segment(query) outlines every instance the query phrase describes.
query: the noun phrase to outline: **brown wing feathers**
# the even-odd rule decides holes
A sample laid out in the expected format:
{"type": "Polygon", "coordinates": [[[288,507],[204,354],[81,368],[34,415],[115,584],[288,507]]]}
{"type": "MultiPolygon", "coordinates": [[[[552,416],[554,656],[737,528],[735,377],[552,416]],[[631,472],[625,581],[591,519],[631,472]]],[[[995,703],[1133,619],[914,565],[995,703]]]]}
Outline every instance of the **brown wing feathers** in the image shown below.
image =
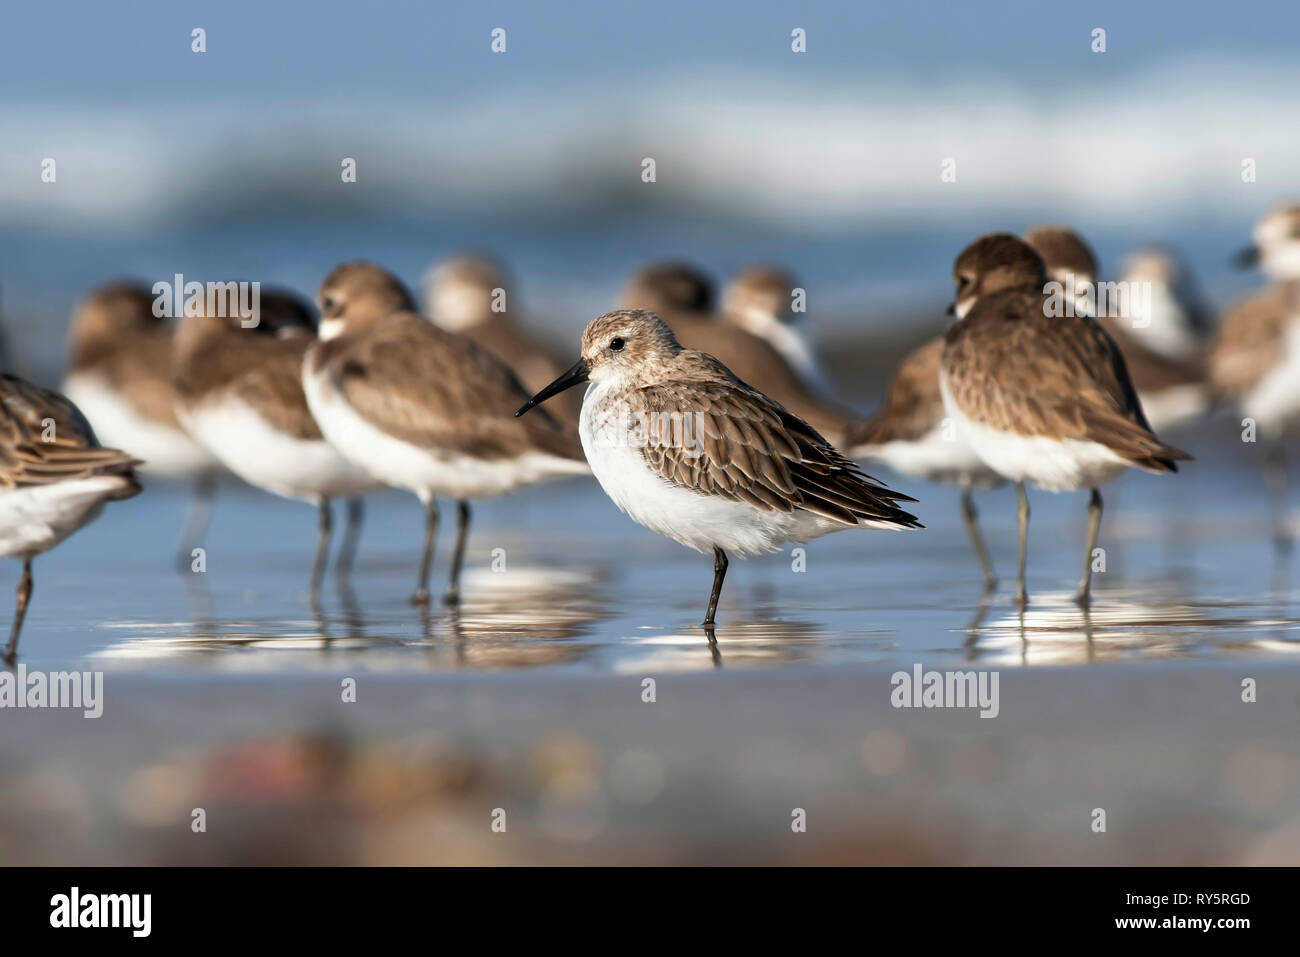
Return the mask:
{"type": "Polygon", "coordinates": [[[64,480],[117,474],[129,480],[118,497],[128,497],[140,491],[131,472],[141,462],[118,450],[100,447],[89,425],[76,407],[62,396],[6,374],[0,377],[0,486],[11,488],[41,485],[64,480]]]}
{"type": "Polygon", "coordinates": [[[804,509],[853,526],[861,520],[890,521],[906,527],[920,527],[915,518],[894,503],[916,500],[878,484],[832,447],[819,433],[775,402],[740,383],[734,382],[690,382],[688,390],[671,383],[637,389],[638,404],[652,415],[659,412],[660,429],[641,450],[652,470],[674,485],[743,502],[759,508],[785,512],[804,509]],[[682,416],[681,435],[667,436],[663,426],[675,414],[682,416]]]}
{"type": "Polygon", "coordinates": [[[1097,441],[1137,466],[1154,471],[1176,471],[1175,460],[1191,458],[1186,453],[1160,442],[1150,430],[1118,346],[1097,322],[1083,317],[1049,317],[1044,313],[1041,293],[1011,290],[984,299],[946,334],[943,366],[952,397],[968,418],[999,430],[1030,436],[1097,441]]]}

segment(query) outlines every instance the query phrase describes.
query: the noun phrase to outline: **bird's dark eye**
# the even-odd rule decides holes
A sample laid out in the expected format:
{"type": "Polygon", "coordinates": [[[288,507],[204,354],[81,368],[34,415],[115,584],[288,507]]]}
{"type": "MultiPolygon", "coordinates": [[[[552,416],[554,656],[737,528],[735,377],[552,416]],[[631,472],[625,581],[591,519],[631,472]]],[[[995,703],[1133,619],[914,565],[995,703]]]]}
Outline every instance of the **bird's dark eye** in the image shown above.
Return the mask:
{"type": "Polygon", "coordinates": [[[965,276],[960,276],[958,279],[959,288],[964,288],[968,285],[970,281],[969,277],[965,276]]]}
{"type": "Polygon", "coordinates": [[[619,337],[614,337],[609,344],[609,348],[613,351],[619,351],[623,349],[625,343],[623,338],[619,337]]]}

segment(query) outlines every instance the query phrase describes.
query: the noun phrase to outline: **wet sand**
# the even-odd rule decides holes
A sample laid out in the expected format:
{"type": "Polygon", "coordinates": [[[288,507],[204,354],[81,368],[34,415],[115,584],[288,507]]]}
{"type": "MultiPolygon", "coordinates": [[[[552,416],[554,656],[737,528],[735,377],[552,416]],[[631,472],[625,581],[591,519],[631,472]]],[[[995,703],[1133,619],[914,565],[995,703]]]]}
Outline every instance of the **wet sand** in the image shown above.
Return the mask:
{"type": "MultiPolygon", "coordinates": [[[[329,584],[316,604],[305,591],[316,524],[313,509],[232,486],[220,490],[202,576],[169,567],[185,504],[184,489],[161,486],[122,504],[36,564],[36,590],[20,652],[27,669],[104,671],[104,714],[94,721],[60,710],[0,710],[0,859],[7,863],[713,863],[1295,863],[1300,860],[1300,625],[1296,567],[1273,551],[1262,481],[1229,422],[1214,421],[1179,439],[1201,458],[1178,477],[1129,476],[1109,488],[1101,541],[1108,559],[1088,614],[1071,603],[1083,542],[1084,496],[1032,495],[1030,607],[1022,617],[1010,601],[1015,542],[1014,495],[1003,488],[978,499],[1003,586],[985,602],[952,492],[880,474],[921,499],[922,533],[840,533],[810,544],[801,565],[790,552],[732,564],[713,649],[698,630],[712,563],[630,523],[589,480],[560,483],[478,508],[467,561],[466,605],[457,613],[411,607],[421,511],[412,496],[375,496],[351,588],[329,584]],[[998,717],[983,720],[974,709],[894,709],[890,675],[914,668],[996,672],[998,717]],[[1258,701],[1242,702],[1242,679],[1256,680],[1258,701]],[[193,809],[206,811],[207,832],[191,831],[193,809]],[[790,829],[796,807],[807,813],[806,833],[790,829]],[[356,702],[341,700],[346,678],[356,679],[356,702]],[[1092,831],[1095,808],[1106,810],[1106,832],[1092,831]],[[643,679],[655,679],[655,702],[643,702],[643,679]],[[505,812],[506,833],[491,830],[496,808],[505,812]]],[[[435,577],[443,574],[451,536],[445,527],[435,577]]],[[[2,587],[10,590],[19,569],[7,562],[2,587]]]]}

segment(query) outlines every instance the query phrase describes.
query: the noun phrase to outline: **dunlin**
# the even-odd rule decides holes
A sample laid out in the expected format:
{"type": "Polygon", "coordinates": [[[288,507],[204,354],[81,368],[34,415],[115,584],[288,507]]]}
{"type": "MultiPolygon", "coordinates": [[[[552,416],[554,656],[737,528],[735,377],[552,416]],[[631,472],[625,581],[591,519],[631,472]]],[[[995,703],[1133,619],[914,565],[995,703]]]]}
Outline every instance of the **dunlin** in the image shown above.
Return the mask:
{"type": "Polygon", "coordinates": [[[841,448],[848,430],[858,422],[855,414],[816,394],[804,381],[794,367],[767,340],[747,330],[718,319],[712,282],[702,272],[684,263],[664,263],[643,268],[632,278],[622,297],[623,308],[644,310],[656,313],[668,324],[683,347],[713,355],[741,381],[769,396],[841,448]]]}
{"type": "Polygon", "coordinates": [[[107,285],[95,290],[77,307],[71,323],[69,368],[61,387],[91,423],[98,438],[140,460],[142,475],[191,480],[195,487],[189,515],[180,539],[179,561],[188,566],[191,548],[201,543],[210,512],[211,498],[220,462],[186,432],[175,414],[176,394],[171,381],[170,368],[174,324],[154,316],[152,291],[143,283],[126,282],[107,285]]]}
{"type": "MultiPolygon", "coordinates": [[[[482,256],[462,256],[443,261],[430,271],[425,284],[425,314],[441,327],[469,337],[512,369],[530,394],[542,388],[562,372],[565,366],[548,345],[530,331],[520,319],[516,293],[503,267],[482,256]]],[[[570,402],[564,420],[576,423],[580,402],[570,402]]]]}
{"type": "Polygon", "coordinates": [[[972,302],[947,332],[940,367],[940,385],[945,407],[977,454],[997,473],[1017,485],[1019,530],[1018,599],[1026,603],[1025,564],[1029,508],[1025,482],[1053,492],[1090,488],[1089,525],[1083,576],[1077,597],[1082,605],[1090,600],[1093,556],[1103,505],[1098,487],[1133,466],[1157,473],[1176,471],[1175,460],[1191,457],[1161,442],[1149,428],[1120,351],[1105,330],[1090,316],[1050,316],[1043,260],[1027,243],[1003,232],[982,237],[963,250],[953,265],[961,302],[972,302]],[[972,300],[972,292],[998,276],[1003,290],[972,300]]]}
{"type": "Polygon", "coordinates": [[[1240,265],[1259,265],[1274,284],[1234,304],[1224,315],[1210,352],[1211,380],[1216,394],[1233,403],[1254,427],[1255,437],[1265,448],[1265,475],[1273,501],[1276,543],[1280,549],[1290,547],[1291,537],[1285,518],[1287,474],[1283,443],[1287,435],[1300,428],[1300,205],[1279,208],[1266,215],[1255,228],[1253,245],[1237,258],[1240,265]]]}
{"type": "Polygon", "coordinates": [[[895,503],[915,501],[870,479],[805,422],[762,393],[740,381],[714,356],[682,347],[667,324],[651,311],[633,309],[613,312],[592,321],[582,336],[581,358],[568,372],[526,402],[515,415],[522,415],[545,400],[581,383],[588,383],[580,421],[582,445],[595,476],[615,504],[637,522],[692,549],[714,555],[714,579],[704,626],[711,636],[729,553],[743,556],[773,551],[790,542],[803,542],[844,528],[915,528],[920,523],[895,503]]]}
{"type": "Polygon", "coordinates": [[[23,571],[17,591],[16,612],[4,658],[12,664],[33,586],[32,563],[35,556],[48,550],[97,517],[106,502],[135,496],[140,490],[133,471],[138,462],[126,452],[101,447],[85,417],[62,395],[30,384],[5,373],[0,376],[0,555],[23,559],[23,571]]]}
{"type": "Polygon", "coordinates": [[[794,311],[793,304],[798,282],[790,273],[777,267],[762,266],[749,269],[734,277],[724,291],[722,319],[764,339],[775,348],[803,380],[806,386],[820,396],[830,396],[833,391],[830,381],[813,345],[807,338],[799,320],[806,313],[794,311]]]}
{"type": "Polygon", "coordinates": [[[327,276],[320,290],[322,340],[311,347],[302,373],[309,406],[325,435],[341,453],[385,483],[414,492],[426,508],[426,536],[415,601],[428,602],[428,583],[438,519],[437,496],[457,499],[459,522],[447,596],[449,604],[459,601],[459,580],[470,516],[468,500],[495,497],[549,478],[590,472],[576,437],[548,415],[518,423],[510,414],[529,396],[512,371],[470,338],[441,328],[415,313],[411,298],[399,281],[375,264],[356,262],[341,265],[327,276]]]}
{"type": "Polygon", "coordinates": [[[1190,280],[1177,276],[1170,258],[1149,253],[1130,261],[1128,270],[1120,283],[1100,283],[1097,259],[1089,244],[1074,230],[1060,226],[1035,226],[1023,237],[1043,258],[1048,278],[1076,291],[1076,310],[1094,316],[1119,347],[1149,424],[1156,433],[1172,429],[1202,414],[1208,406],[1209,396],[1203,350],[1194,345],[1181,351],[1170,348],[1173,325],[1182,318],[1183,303],[1171,298],[1176,282],[1181,295],[1190,280]]]}
{"type": "Polygon", "coordinates": [[[314,320],[308,307],[291,295],[267,292],[262,294],[259,323],[246,329],[234,310],[221,309],[227,316],[194,315],[182,318],[177,332],[173,360],[173,380],[178,398],[178,413],[187,430],[237,475],[256,487],[277,495],[315,504],[319,511],[319,535],[310,583],[313,593],[318,589],[328,561],[332,524],[332,499],[349,498],[347,534],[336,566],[341,576],[351,568],[361,514],[358,496],[379,486],[374,478],[339,453],[325,438],[307,406],[302,383],[303,358],[315,339],[314,320]]]}

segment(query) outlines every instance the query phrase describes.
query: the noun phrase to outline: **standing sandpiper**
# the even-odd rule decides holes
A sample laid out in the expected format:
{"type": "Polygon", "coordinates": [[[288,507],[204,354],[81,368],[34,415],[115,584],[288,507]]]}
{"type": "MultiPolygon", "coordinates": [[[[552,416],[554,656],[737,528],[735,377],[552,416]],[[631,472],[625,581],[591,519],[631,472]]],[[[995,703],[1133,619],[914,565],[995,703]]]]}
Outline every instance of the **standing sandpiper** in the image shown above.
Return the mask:
{"type": "Polygon", "coordinates": [[[222,468],[217,458],[186,432],[176,416],[176,393],[170,377],[174,323],[153,315],[154,296],[147,284],[135,282],[118,282],[98,287],[78,305],[71,323],[69,369],[61,386],[65,395],[83,412],[100,440],[143,461],[139,471],[146,480],[154,476],[193,481],[193,493],[176,560],[183,567],[189,566],[192,547],[201,545],[209,519],[216,477],[222,468]]]}
{"type": "Polygon", "coordinates": [[[23,564],[11,634],[5,653],[5,661],[12,664],[33,586],[32,560],[99,516],[106,502],[132,497],[141,491],[133,470],[140,463],[125,452],[100,446],[82,413],[62,395],[30,384],[7,373],[0,376],[0,556],[22,558],[23,564]]]}
{"type": "Polygon", "coordinates": [[[712,639],[716,611],[730,552],[744,556],[774,551],[791,542],[803,542],[844,528],[918,528],[919,522],[895,503],[915,501],[870,479],[805,422],[737,378],[715,357],[682,347],[666,323],[655,313],[636,309],[612,312],[591,322],[582,336],[581,358],[569,371],[525,403],[516,416],[575,385],[589,382],[580,419],[582,445],[595,476],[614,503],[637,522],[688,547],[715,556],[713,586],[703,627],[712,639]]]}
{"type": "Polygon", "coordinates": [[[1011,234],[999,233],[983,236],[961,252],[954,265],[960,309],[965,290],[977,290],[993,276],[1006,278],[1002,291],[979,298],[947,332],[940,368],[940,384],[945,407],[977,454],[997,473],[1017,485],[1019,530],[1018,600],[1026,604],[1025,567],[1029,508],[1024,485],[1028,481],[1048,491],[1091,490],[1084,572],[1076,599],[1083,605],[1090,601],[1092,558],[1103,508],[1098,487],[1133,466],[1157,473],[1176,471],[1175,460],[1191,457],[1161,442],[1149,428],[1117,345],[1090,315],[1050,315],[1043,260],[1029,245],[1011,234]]]}
{"type": "Polygon", "coordinates": [[[343,455],[387,485],[412,491],[426,507],[425,542],[414,602],[426,605],[438,518],[437,496],[457,499],[459,521],[446,601],[456,605],[470,515],[468,499],[493,498],[552,477],[590,473],[577,439],[548,415],[518,423],[511,414],[528,394],[511,370],[470,338],[441,328],[415,312],[411,297],[399,281],[384,269],[367,262],[350,262],[333,269],[320,287],[321,339],[309,350],[301,373],[308,403],[325,436],[343,455]]]}
{"type": "Polygon", "coordinates": [[[310,502],[318,507],[319,529],[310,583],[311,594],[317,594],[327,565],[333,524],[331,501],[336,498],[348,498],[348,524],[336,567],[340,579],[350,571],[357,543],[361,518],[360,495],[380,487],[374,478],[339,453],[324,437],[306,403],[302,383],[303,356],[315,339],[313,318],[308,307],[293,295],[263,292],[258,325],[246,328],[234,309],[221,308],[222,315],[184,316],[177,330],[173,361],[173,378],[178,398],[178,412],[188,431],[237,475],[254,486],[282,497],[310,502]]]}
{"type": "Polygon", "coordinates": [[[1234,304],[1224,315],[1210,353],[1211,378],[1216,394],[1238,406],[1240,413],[1258,432],[1257,438],[1264,451],[1264,475],[1271,494],[1276,548],[1289,551],[1292,535],[1286,516],[1287,470],[1283,444],[1287,436],[1300,429],[1300,204],[1275,209],[1261,219],[1254,231],[1253,242],[1236,260],[1241,267],[1258,265],[1273,282],[1269,287],[1234,304]]]}

